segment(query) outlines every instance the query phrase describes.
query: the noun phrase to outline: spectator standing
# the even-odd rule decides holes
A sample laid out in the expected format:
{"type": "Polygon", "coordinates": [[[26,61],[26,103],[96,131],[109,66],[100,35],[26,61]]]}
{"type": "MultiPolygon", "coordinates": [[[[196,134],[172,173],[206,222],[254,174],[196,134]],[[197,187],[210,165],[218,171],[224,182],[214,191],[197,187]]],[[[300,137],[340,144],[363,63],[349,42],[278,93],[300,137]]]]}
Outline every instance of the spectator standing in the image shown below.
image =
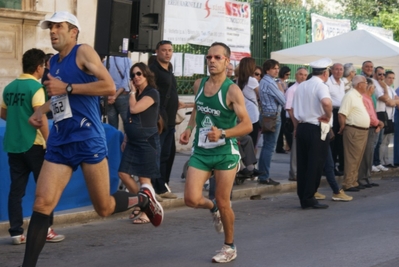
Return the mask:
{"type": "Polygon", "coordinates": [[[329,88],[330,93],[333,107],[333,124],[332,128],[335,138],[330,141],[330,145],[334,161],[336,167],[335,171],[335,175],[339,176],[343,175],[344,165],[344,159],[343,146],[342,135],[337,135],[340,128],[338,117],[338,111],[341,105],[342,100],[345,94],[345,87],[344,83],[341,79],[343,75],[344,70],[343,65],[339,63],[335,63],[331,69],[332,74],[327,81],[326,84],[329,88]]]}
{"type": "Polygon", "coordinates": [[[287,121],[285,127],[292,137],[291,151],[290,156],[290,160],[289,181],[297,181],[297,169],[296,140],[293,136],[293,132],[294,128],[292,118],[294,117],[292,109],[293,98],[299,84],[306,81],[308,74],[308,70],[304,67],[299,67],[296,72],[295,77],[296,81],[293,85],[289,87],[285,94],[286,102],[285,108],[286,112],[287,121]]]}
{"type": "Polygon", "coordinates": [[[263,66],[264,76],[260,82],[259,91],[261,106],[261,113],[260,120],[263,115],[277,115],[277,119],[276,123],[275,132],[271,132],[263,133],[263,145],[261,151],[258,165],[260,172],[266,172],[258,177],[258,181],[260,184],[279,185],[280,183],[275,181],[270,178],[270,167],[272,158],[276,145],[281,126],[281,117],[280,115],[281,109],[285,104],[284,93],[279,88],[275,80],[279,72],[279,64],[276,60],[270,59],[264,62],[263,66]]]}
{"type": "Polygon", "coordinates": [[[259,92],[259,84],[257,80],[252,76],[255,71],[256,66],[255,59],[250,57],[246,57],[242,59],[241,58],[239,71],[237,79],[237,84],[240,88],[244,96],[246,108],[251,120],[253,129],[251,133],[249,134],[252,139],[252,143],[256,145],[258,138],[260,125],[259,127],[259,108],[258,104],[259,92]]]}
{"type": "Polygon", "coordinates": [[[175,121],[176,115],[179,105],[177,90],[177,84],[170,62],[173,55],[173,49],[172,42],[166,40],[162,40],[156,44],[156,60],[149,66],[151,70],[155,75],[157,88],[160,94],[160,113],[165,123],[164,129],[160,135],[161,152],[160,163],[160,177],[152,180],[153,185],[156,193],[163,198],[177,198],[177,196],[171,192],[167,186],[170,178],[171,168],[168,168],[168,162],[171,162],[171,157],[175,157],[175,153],[172,153],[175,140],[175,121]]]}
{"type": "MultiPolygon", "coordinates": [[[[292,140],[291,136],[287,133],[285,129],[286,117],[285,107],[283,106],[280,114],[281,118],[281,123],[282,127],[280,128],[280,132],[277,140],[276,149],[275,153],[280,153],[284,154],[291,149],[292,140]],[[285,136],[286,145],[284,145],[284,138],[285,136]]],[[[289,86],[288,85],[287,81],[289,78],[291,74],[291,69],[287,66],[283,66],[280,70],[278,76],[277,80],[276,80],[280,90],[282,90],[284,94],[285,94],[289,86]]]]}
{"type": "Polygon", "coordinates": [[[123,125],[125,124],[128,116],[129,94],[130,90],[129,85],[129,72],[131,65],[131,61],[128,57],[110,56],[103,63],[105,67],[109,64],[108,70],[114,82],[116,90],[115,94],[107,97],[108,104],[107,107],[107,116],[109,124],[119,130],[119,116],[121,117],[123,125]]]}
{"type": "MultiPolygon", "coordinates": [[[[140,184],[151,184],[151,180],[160,177],[160,152],[161,150],[157,125],[159,110],[159,94],[155,84],[155,80],[154,75],[146,65],[140,62],[133,65],[130,71],[131,85],[131,89],[129,100],[129,112],[126,123],[124,124],[125,134],[124,140],[122,146],[123,154],[118,173],[120,178],[130,193],[138,193],[139,191],[137,184],[131,176],[138,176],[140,184]]],[[[150,222],[148,218],[144,213],[139,217],[135,216],[133,211],[133,224],[141,224],[150,222]]]]}
{"type": "Polygon", "coordinates": [[[378,184],[370,182],[371,180],[371,173],[373,158],[375,142],[379,132],[384,126],[383,122],[378,120],[377,116],[371,96],[374,94],[375,86],[371,78],[367,78],[367,86],[366,91],[363,95],[363,102],[369,115],[370,119],[370,127],[368,133],[367,141],[363,156],[360,165],[358,175],[358,183],[360,187],[364,187],[369,188],[373,186],[378,186],[378,184]]]}
{"type": "Polygon", "coordinates": [[[324,58],[310,63],[310,67],[313,69],[312,78],[299,84],[294,96],[292,107],[294,129],[294,135],[297,139],[297,193],[302,209],[306,209],[310,208],[317,209],[326,209],[329,205],[321,204],[316,200],[314,196],[319,186],[323,168],[327,157],[329,146],[329,135],[324,126],[329,126],[332,115],[332,103],[328,87],[325,83],[329,76],[328,68],[333,62],[328,58],[324,58]]]}
{"type": "Polygon", "coordinates": [[[387,168],[395,168],[393,161],[389,159],[388,150],[389,145],[393,140],[394,130],[393,126],[395,122],[395,113],[396,107],[399,102],[399,98],[393,88],[393,85],[395,77],[395,73],[391,71],[386,71],[384,80],[387,87],[388,95],[390,99],[386,104],[386,109],[388,121],[388,127],[385,129],[380,148],[380,160],[382,165],[387,168]]]}
{"type": "Polygon", "coordinates": [[[364,104],[362,95],[366,93],[367,81],[365,77],[357,74],[353,79],[352,82],[354,89],[350,90],[343,98],[339,112],[339,117],[340,129],[338,133],[343,135],[344,155],[345,164],[344,175],[344,180],[342,184],[344,191],[349,191],[356,192],[360,189],[364,189],[364,187],[358,185],[358,173],[360,165],[366,146],[370,124],[370,117],[364,104]]]}
{"type": "MultiPolygon", "coordinates": [[[[375,86],[375,91],[374,95],[376,99],[376,108],[377,116],[382,115],[378,118],[386,123],[388,122],[384,121],[387,119],[386,106],[394,106],[395,104],[394,100],[391,99],[388,92],[388,87],[385,82],[385,71],[383,67],[379,66],[375,68],[373,82],[375,86]]],[[[376,172],[383,171],[388,171],[388,168],[384,167],[381,163],[380,154],[380,148],[384,134],[384,128],[378,134],[375,145],[374,152],[372,172],[376,172]]]]}
{"type": "MultiPolygon", "coordinates": [[[[25,52],[22,59],[23,69],[23,74],[18,78],[6,86],[3,92],[3,101],[1,107],[1,118],[7,122],[4,139],[4,149],[8,154],[8,161],[10,169],[10,176],[11,180],[10,189],[8,200],[8,213],[10,225],[9,231],[14,245],[26,243],[26,238],[24,234],[23,223],[22,200],[24,196],[30,173],[33,173],[34,180],[37,182],[44,159],[47,138],[49,133],[47,117],[42,115],[43,125],[37,130],[27,122],[32,113],[47,101],[42,85],[38,80],[43,77],[46,56],[42,50],[33,48],[25,52]]],[[[59,242],[64,240],[65,236],[56,234],[49,226],[46,239],[47,242],[59,242]]],[[[53,213],[51,213],[49,223],[50,227],[53,223],[53,213]]]]}

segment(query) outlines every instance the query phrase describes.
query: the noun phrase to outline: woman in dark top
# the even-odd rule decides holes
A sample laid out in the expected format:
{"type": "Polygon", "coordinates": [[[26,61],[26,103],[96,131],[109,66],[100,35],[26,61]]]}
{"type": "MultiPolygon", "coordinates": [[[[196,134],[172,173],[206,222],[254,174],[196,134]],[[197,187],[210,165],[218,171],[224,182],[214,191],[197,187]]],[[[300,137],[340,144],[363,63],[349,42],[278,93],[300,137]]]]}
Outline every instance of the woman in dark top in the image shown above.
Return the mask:
{"type": "MultiPolygon", "coordinates": [[[[130,70],[131,86],[131,90],[129,98],[129,108],[128,119],[124,125],[125,135],[122,146],[123,154],[119,169],[119,176],[122,181],[130,192],[138,193],[138,184],[130,177],[133,175],[139,177],[139,181],[141,185],[146,184],[151,185],[151,178],[158,178],[160,175],[160,142],[157,125],[160,100],[158,90],[156,88],[154,75],[148,67],[148,66],[141,62],[133,65],[130,70]]],[[[144,213],[138,219],[138,212],[133,210],[133,223],[138,224],[150,222],[144,213]]]]}

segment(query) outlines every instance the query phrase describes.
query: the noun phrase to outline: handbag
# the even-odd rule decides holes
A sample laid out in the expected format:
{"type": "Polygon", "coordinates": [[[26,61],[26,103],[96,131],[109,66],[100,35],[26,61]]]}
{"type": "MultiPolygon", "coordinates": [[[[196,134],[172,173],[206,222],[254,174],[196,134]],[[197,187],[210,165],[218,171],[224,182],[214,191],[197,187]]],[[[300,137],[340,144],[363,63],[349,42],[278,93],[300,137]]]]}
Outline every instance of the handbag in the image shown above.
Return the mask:
{"type": "Polygon", "coordinates": [[[388,123],[388,116],[386,111],[380,111],[382,112],[377,112],[377,116],[378,120],[382,121],[384,123],[384,127],[386,127],[388,123]]]}
{"type": "Polygon", "coordinates": [[[178,125],[182,123],[185,119],[185,113],[183,109],[178,109],[177,114],[176,112],[175,124],[178,125]]]}
{"type": "Polygon", "coordinates": [[[261,132],[264,133],[274,132],[276,131],[277,117],[277,113],[269,113],[271,114],[262,115],[262,118],[260,122],[261,126],[261,132]]]}
{"type": "Polygon", "coordinates": [[[391,120],[387,120],[387,124],[384,128],[384,135],[387,134],[395,133],[394,132],[394,122],[391,120]]]}

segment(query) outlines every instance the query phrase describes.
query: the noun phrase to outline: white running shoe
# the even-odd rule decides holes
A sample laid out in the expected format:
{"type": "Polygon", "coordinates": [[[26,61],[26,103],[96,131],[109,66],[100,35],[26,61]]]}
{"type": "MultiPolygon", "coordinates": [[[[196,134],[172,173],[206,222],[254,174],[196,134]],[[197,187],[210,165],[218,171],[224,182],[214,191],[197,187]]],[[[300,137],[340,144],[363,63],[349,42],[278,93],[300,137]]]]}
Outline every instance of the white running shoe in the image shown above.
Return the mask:
{"type": "Polygon", "coordinates": [[[370,171],[375,172],[380,172],[380,171],[377,167],[373,165],[372,168],[372,170],[370,171]]]}
{"type": "Polygon", "coordinates": [[[25,244],[26,242],[26,237],[22,234],[23,235],[12,236],[12,244],[15,245],[25,244]]]}
{"type": "Polygon", "coordinates": [[[219,210],[215,212],[211,212],[213,219],[214,226],[216,231],[219,233],[225,232],[224,231],[223,225],[222,223],[220,214],[219,210]]]}
{"type": "Polygon", "coordinates": [[[224,245],[220,251],[217,252],[219,253],[212,258],[212,262],[217,263],[225,263],[229,262],[233,260],[237,257],[237,251],[236,247],[232,248],[232,247],[228,245],[224,245]]]}
{"type": "Polygon", "coordinates": [[[389,169],[380,164],[381,165],[379,165],[375,167],[381,171],[385,172],[389,170],[389,169]]]}

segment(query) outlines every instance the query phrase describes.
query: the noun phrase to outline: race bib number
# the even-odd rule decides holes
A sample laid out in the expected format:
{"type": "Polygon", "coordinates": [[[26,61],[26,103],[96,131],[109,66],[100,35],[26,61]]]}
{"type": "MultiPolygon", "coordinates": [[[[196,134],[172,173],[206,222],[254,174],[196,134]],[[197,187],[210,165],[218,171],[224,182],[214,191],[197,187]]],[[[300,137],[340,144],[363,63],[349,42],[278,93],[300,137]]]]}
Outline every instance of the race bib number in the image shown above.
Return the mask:
{"type": "Polygon", "coordinates": [[[225,138],[219,140],[215,142],[210,142],[208,138],[208,134],[211,130],[211,128],[199,128],[199,136],[198,147],[203,147],[201,148],[209,149],[224,145],[226,144],[225,139],[225,138]]]}
{"type": "Polygon", "coordinates": [[[72,117],[72,113],[69,101],[69,98],[67,94],[64,95],[56,96],[51,97],[51,108],[53,115],[54,122],[58,122],[65,119],[72,117]]]}

